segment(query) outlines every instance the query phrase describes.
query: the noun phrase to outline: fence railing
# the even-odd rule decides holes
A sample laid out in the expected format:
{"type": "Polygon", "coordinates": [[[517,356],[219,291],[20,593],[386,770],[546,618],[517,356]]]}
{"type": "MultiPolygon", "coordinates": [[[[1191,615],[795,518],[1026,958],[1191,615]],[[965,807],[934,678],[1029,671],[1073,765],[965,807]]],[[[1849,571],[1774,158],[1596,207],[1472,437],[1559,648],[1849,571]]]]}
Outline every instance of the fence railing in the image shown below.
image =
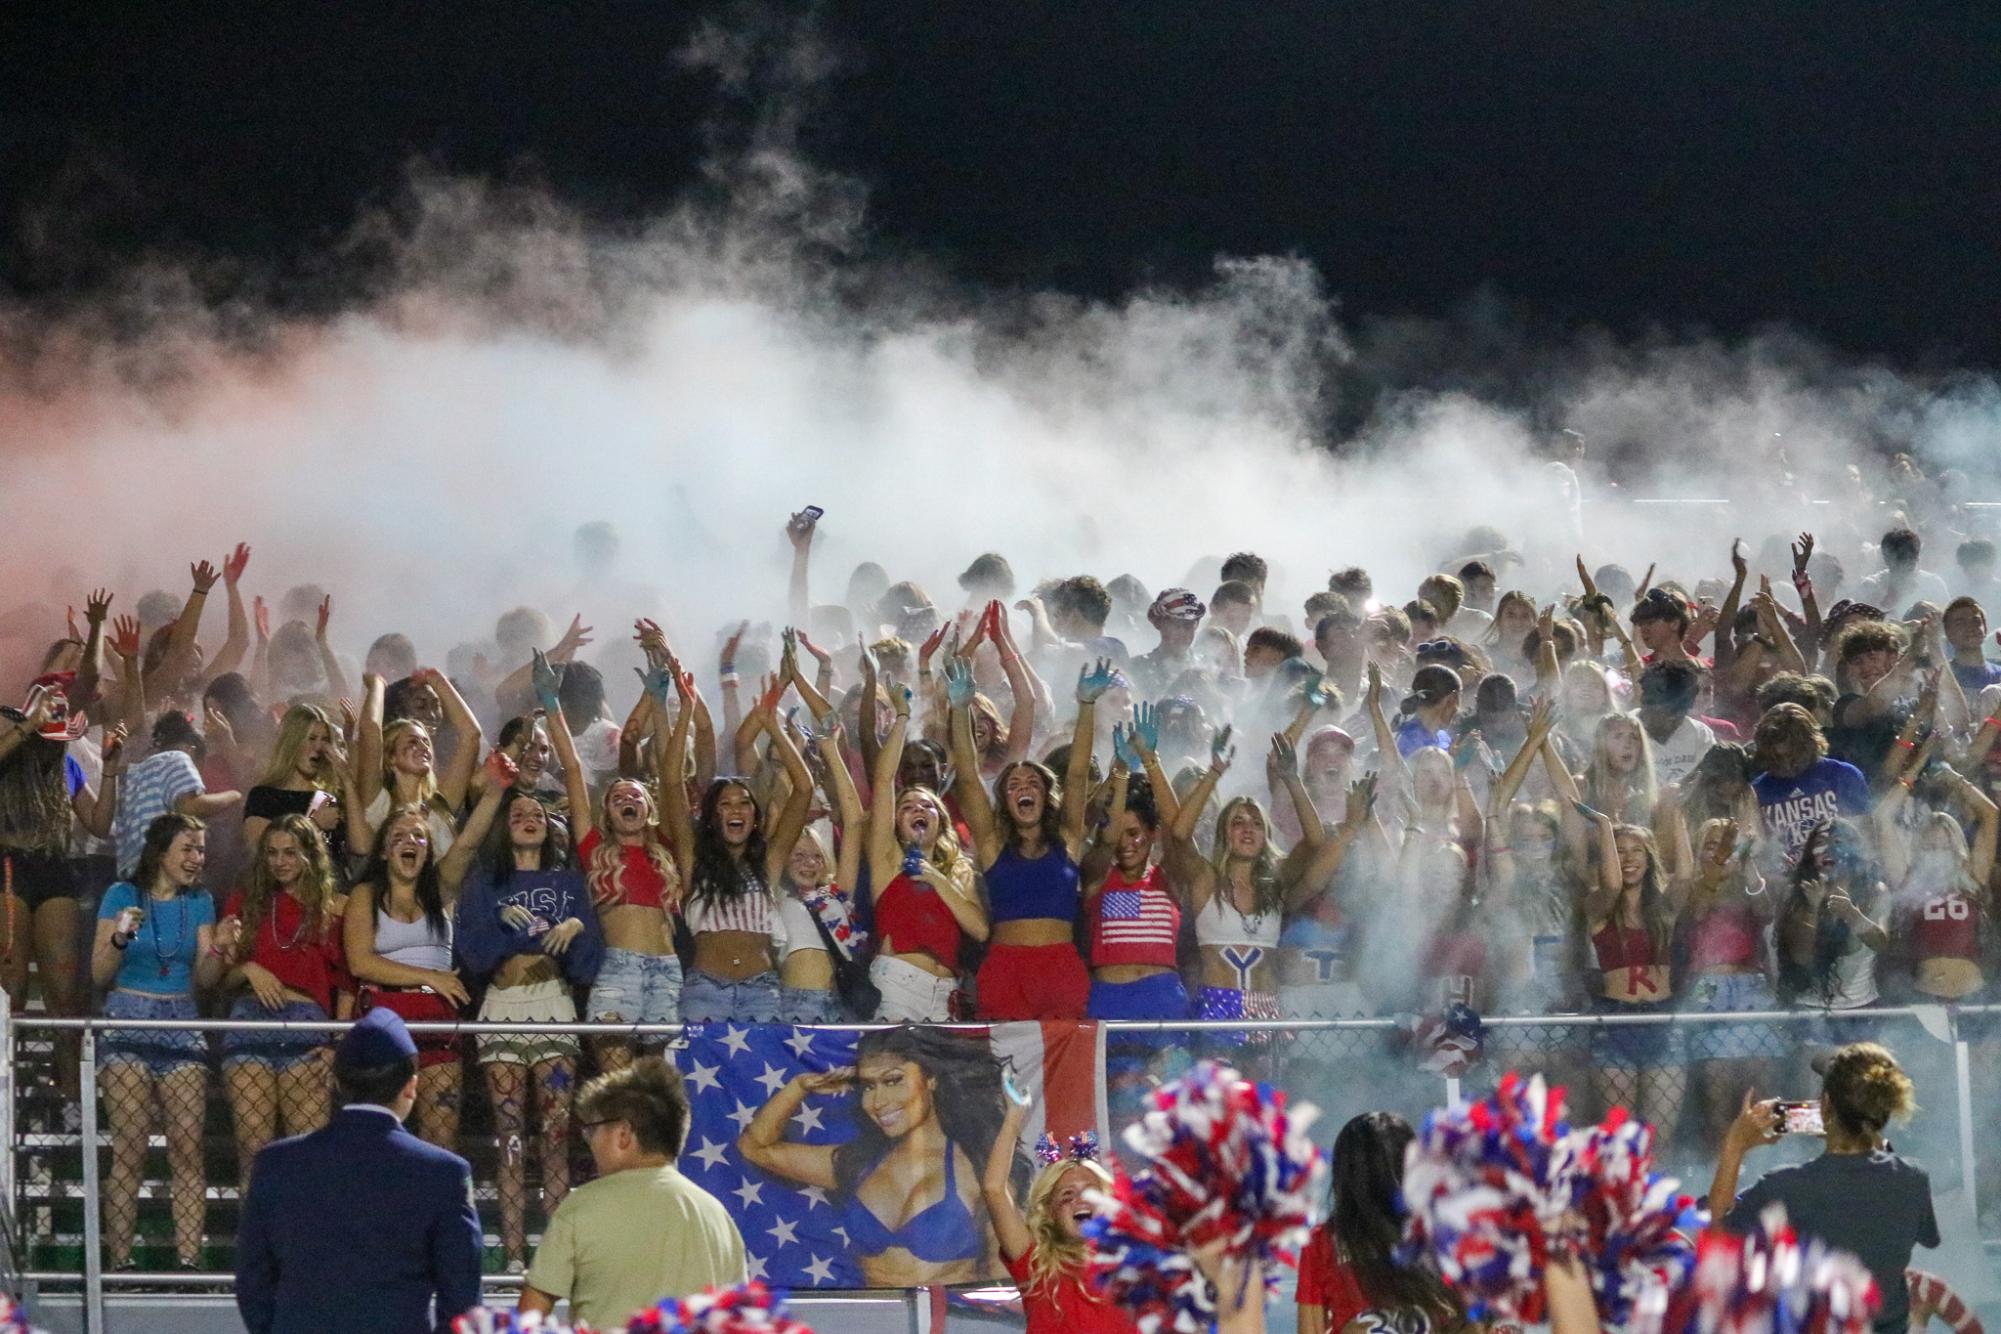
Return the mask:
{"type": "MultiPolygon", "coordinates": [[[[1323,1139],[1355,1112],[1389,1108],[1416,1119],[1432,1107],[1486,1090],[1505,1069],[1539,1070],[1572,1089],[1574,1116],[1594,1116],[1612,1102],[1624,1103],[1664,1128],[1657,1153],[1668,1161],[1701,1164],[1721,1133],[1712,1118],[1734,1109],[1745,1085],[1807,1097],[1816,1086],[1806,1064],[1813,1048],[1867,1036],[1890,1042],[1919,1084],[1924,1112],[1908,1143],[1977,1207],[1982,1185],[1974,1111],[1978,1080],[1982,1106],[2001,1106],[2001,1004],[1841,1011],[1790,1010],[1726,1013],[1496,1015],[1484,1018],[1484,1051],[1479,1061],[1451,1076],[1437,1071],[1438,1053],[1413,1044],[1408,1023],[1383,1018],[1102,1022],[1109,1052],[1130,1034],[1157,1064],[1218,1050],[1324,1109],[1323,1139]],[[1975,1067],[1974,1046],[1995,1048],[1975,1067]],[[1953,1097],[1937,1096],[1949,1079],[1953,1097]]],[[[137,1286],[166,1290],[227,1286],[228,1267],[214,1262],[222,1235],[212,1229],[202,1239],[204,1272],[104,1272],[105,1154],[112,1147],[99,1108],[116,1091],[103,1081],[106,1032],[335,1033],[348,1027],[338,1022],[68,1018],[10,1013],[0,1000],[0,1137],[0,1232],[12,1278],[46,1289],[81,1290],[86,1330],[103,1332],[105,1293],[137,1286]],[[75,1039],[80,1049],[79,1119],[72,1122],[52,1079],[38,1078],[56,1041],[75,1039]]],[[[205,1078],[197,1128],[203,1152],[202,1201],[229,1209],[237,1203],[236,1176],[226,1168],[236,1143],[213,1132],[236,1121],[225,1078],[205,1078]]],[[[683,1036],[681,1024],[411,1023],[415,1034],[620,1036],[653,1046],[683,1036]]],[[[492,1128],[469,1115],[456,1148],[473,1161],[484,1223],[496,1198],[492,1128]]],[[[137,1208],[155,1222],[170,1188],[142,1169],[137,1208]]],[[[867,1032],[887,1024],[813,1025],[827,1031],[867,1032]]],[[[492,1273],[488,1287],[510,1288],[519,1277],[492,1273]]],[[[149,1133],[141,1154],[169,1138],[149,1133]]],[[[204,1070],[218,1058],[204,1041],[204,1070]]],[[[1700,1194],[1706,1172],[1685,1186],[1700,1194]]]]}

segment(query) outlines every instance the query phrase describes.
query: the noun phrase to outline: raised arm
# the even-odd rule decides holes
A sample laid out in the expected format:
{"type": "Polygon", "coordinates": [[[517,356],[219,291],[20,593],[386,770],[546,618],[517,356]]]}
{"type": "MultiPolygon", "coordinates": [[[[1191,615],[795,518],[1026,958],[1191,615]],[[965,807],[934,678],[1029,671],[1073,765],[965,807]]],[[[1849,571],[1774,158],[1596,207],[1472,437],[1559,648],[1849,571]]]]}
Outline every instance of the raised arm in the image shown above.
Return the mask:
{"type": "Polygon", "coordinates": [[[794,626],[808,626],[810,615],[810,554],[820,512],[814,506],[790,515],[785,532],[793,551],[788,592],[789,619],[794,626]]]}
{"type": "Polygon", "coordinates": [[[664,741],[656,735],[656,755],[661,793],[662,823],[672,843],[677,870],[683,887],[690,885],[693,868],[694,834],[687,792],[686,760],[687,738],[697,696],[692,675],[683,671],[678,660],[669,657],[667,668],[675,683],[679,704],[671,729],[664,741]]]}
{"type": "Polygon", "coordinates": [[[332,609],[332,595],[325,595],[317,610],[315,641],[329,695],[337,698],[350,695],[351,689],[337,656],[329,645],[328,632],[332,609]]]}
{"type": "Polygon", "coordinates": [[[1793,583],[1800,600],[1806,627],[1805,632],[1808,646],[1816,659],[1823,631],[1822,615],[1808,570],[1810,558],[1815,548],[1815,540],[1812,532],[1803,532],[1792,546],[1793,566],[1793,583]]]}
{"type": "Polygon", "coordinates": [[[96,589],[88,596],[86,604],[86,637],[77,676],[77,692],[80,701],[97,701],[102,690],[103,666],[104,626],[113,597],[106,589],[96,589]]]}
{"type": "Polygon", "coordinates": [[[1537,700],[1531,710],[1524,742],[1506,768],[1490,787],[1488,811],[1490,821],[1505,822],[1509,808],[1553,730],[1554,718],[1554,702],[1545,697],[1537,700]]]}
{"type": "Polygon", "coordinates": [[[1004,1076],[1004,1086],[1009,1102],[1003,1122],[995,1138],[982,1174],[982,1194],[1002,1253],[1009,1262],[1017,1261],[1032,1249],[1033,1239],[1012,1194],[1010,1177],[1019,1144],[1021,1128],[1028,1110],[1028,1098],[1015,1086],[1012,1075],[1004,1076]]]}
{"type": "Polygon", "coordinates": [[[1599,851],[1598,875],[1591,883],[1585,897],[1584,910],[1587,923],[1601,922],[1611,917],[1623,887],[1622,876],[1613,820],[1605,813],[1593,811],[1589,817],[1596,827],[1599,851]]]}
{"type": "Polygon", "coordinates": [[[988,641],[995,646],[1013,699],[1008,728],[1008,742],[1004,757],[1008,763],[1027,758],[1032,746],[1038,715],[1039,682],[1013,639],[1007,609],[998,600],[990,602],[986,613],[988,641]]]}
{"type": "Polygon", "coordinates": [[[1090,793],[1090,768],[1095,738],[1095,704],[1118,680],[1109,659],[1100,659],[1094,667],[1080,670],[1076,693],[1078,713],[1064,778],[1062,821],[1063,838],[1073,859],[1079,855],[1085,831],[1085,815],[1090,793]]]}
{"type": "Polygon", "coordinates": [[[1230,743],[1234,726],[1226,724],[1211,741],[1212,763],[1181,803],[1170,831],[1171,840],[1183,844],[1192,844],[1196,825],[1210,798],[1234,759],[1235,749],[1230,743]]]}
{"type": "Polygon", "coordinates": [[[364,693],[354,756],[356,804],[364,809],[371,805],[383,787],[384,763],[384,711],[385,683],[379,675],[367,672],[363,677],[364,693]]]}
{"type": "MultiPolygon", "coordinates": [[[[227,637],[221,649],[206,665],[204,675],[210,680],[239,669],[250,647],[250,624],[240,588],[240,580],[252,552],[248,545],[239,543],[225,560],[223,574],[227,603],[227,637]]],[[[333,692],[336,696],[348,694],[346,689],[333,692]]]]}
{"type": "Polygon", "coordinates": [[[1948,770],[1955,792],[1976,819],[1976,833],[1969,850],[1968,874],[1985,894],[1988,888],[1994,866],[1997,842],[1997,831],[2001,831],[2001,815],[1995,802],[1975,784],[1954,770],[1948,770]]]}
{"type": "Polygon", "coordinates": [[[1378,761],[1380,774],[1394,789],[1401,790],[1405,774],[1405,765],[1382,705],[1382,679],[1380,666],[1371,660],[1367,668],[1366,707],[1376,740],[1379,756],[1378,761]]]}
{"type": "Polygon", "coordinates": [[[1266,769],[1267,782],[1274,804],[1283,797],[1290,800],[1301,834],[1300,847],[1310,849],[1318,846],[1325,834],[1323,823],[1300,776],[1298,754],[1295,743],[1285,732],[1273,733],[1266,769]]]}
{"type": "Polygon", "coordinates": [[[865,770],[873,772],[881,742],[877,718],[877,709],[879,700],[876,662],[868,646],[865,642],[859,650],[860,699],[858,707],[859,750],[865,770]]]}
{"type": "Polygon", "coordinates": [[[588,779],[557,693],[559,681],[557,673],[546,657],[536,652],[532,681],[538,701],[543,711],[552,746],[564,775],[573,845],[581,843],[583,837],[595,827],[595,816],[588,779]]]}
{"type": "MultiPolygon", "coordinates": [[[[125,727],[113,724],[104,728],[101,752],[102,762],[102,778],[100,788],[93,793],[88,787],[81,788],[72,798],[73,811],[85,831],[99,838],[110,838],[126,765],[125,750],[127,735],[125,727]]],[[[4,741],[0,741],[0,755],[8,748],[4,741]]],[[[255,840],[247,840],[251,847],[255,848],[255,840]]]]}
{"type": "Polygon", "coordinates": [[[809,1096],[835,1093],[853,1085],[853,1069],[796,1075],[760,1107],[738,1138],[737,1149],[745,1163],[805,1185],[831,1190],[836,1188],[833,1145],[807,1145],[786,1141],[784,1131],[809,1096]]]}
{"type": "Polygon", "coordinates": [[[737,670],[736,657],[743,637],[749,627],[749,622],[745,620],[740,622],[723,647],[719,659],[720,684],[723,706],[723,731],[733,738],[737,736],[742,719],[742,711],[739,692],[740,680],[737,670]]]}
{"type": "Polygon", "coordinates": [[[463,805],[472,776],[479,764],[484,739],[477,719],[444,672],[429,668],[420,668],[412,677],[414,683],[430,685],[438,697],[455,736],[454,750],[439,778],[439,791],[448,806],[455,810],[463,805]]]}
{"type": "Polygon", "coordinates": [[[975,686],[970,665],[954,657],[945,666],[950,712],[950,746],[954,772],[954,792],[974,843],[977,861],[982,868],[991,866],[1000,854],[1001,844],[994,811],[982,779],[979,760],[973,741],[970,712],[975,686]]]}
{"type": "Polygon", "coordinates": [[[1343,821],[1315,847],[1301,874],[1299,881],[1302,897],[1329,884],[1338,873],[1354,843],[1373,823],[1373,809],[1377,791],[1377,775],[1371,771],[1349,785],[1343,821]]]}
{"type": "Polygon", "coordinates": [[[894,778],[901,761],[910,720],[910,691],[895,691],[895,719],[877,755],[871,778],[871,808],[867,835],[871,884],[878,895],[896,874],[901,855],[895,825],[895,813],[898,797],[894,778]]]}
{"type": "Polygon", "coordinates": [[[857,884],[861,860],[870,843],[872,823],[864,811],[842,750],[839,719],[831,710],[817,720],[814,738],[827,775],[825,787],[830,785],[837,815],[839,840],[835,873],[835,885],[852,894],[857,884]]]}
{"type": "Polygon", "coordinates": [[[760,715],[769,740],[769,753],[777,758],[791,786],[778,813],[768,851],[767,884],[778,885],[787,861],[808,821],[815,785],[812,775],[798,747],[780,724],[775,712],[775,699],[771,708],[760,708],[760,715]]]}
{"type": "Polygon", "coordinates": [[[486,766],[488,780],[480,798],[458,832],[450,849],[438,862],[440,880],[448,891],[456,891],[464,879],[504,803],[509,799],[518,768],[503,752],[496,750],[489,755],[486,766]]]}
{"type": "Polygon", "coordinates": [[[159,683],[177,685],[184,680],[193,663],[201,616],[209,593],[220,574],[215,567],[203,559],[190,566],[192,589],[180,615],[174,623],[156,678],[159,683]]]}

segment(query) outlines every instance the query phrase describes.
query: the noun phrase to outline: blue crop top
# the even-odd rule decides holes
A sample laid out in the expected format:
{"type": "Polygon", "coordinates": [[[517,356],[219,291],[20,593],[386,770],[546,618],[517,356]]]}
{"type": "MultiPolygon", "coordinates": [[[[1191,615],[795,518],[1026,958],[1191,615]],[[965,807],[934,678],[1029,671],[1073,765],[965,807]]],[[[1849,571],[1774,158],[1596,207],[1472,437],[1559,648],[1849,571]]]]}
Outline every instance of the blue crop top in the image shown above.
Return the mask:
{"type": "Polygon", "coordinates": [[[847,1204],[843,1223],[852,1244],[861,1255],[878,1255],[896,1246],[906,1250],[918,1259],[933,1264],[980,1258],[983,1238],[970,1209],[957,1194],[955,1180],[956,1147],[947,1142],[944,1197],[893,1231],[862,1203],[857,1192],[847,1204]]]}
{"type": "Polygon", "coordinates": [[[1044,918],[1075,922],[1080,909],[1081,899],[1078,867],[1065,848],[1055,845],[1033,860],[1021,856],[1013,847],[1005,847],[985,874],[992,920],[996,924],[1007,921],[1044,918]]]}

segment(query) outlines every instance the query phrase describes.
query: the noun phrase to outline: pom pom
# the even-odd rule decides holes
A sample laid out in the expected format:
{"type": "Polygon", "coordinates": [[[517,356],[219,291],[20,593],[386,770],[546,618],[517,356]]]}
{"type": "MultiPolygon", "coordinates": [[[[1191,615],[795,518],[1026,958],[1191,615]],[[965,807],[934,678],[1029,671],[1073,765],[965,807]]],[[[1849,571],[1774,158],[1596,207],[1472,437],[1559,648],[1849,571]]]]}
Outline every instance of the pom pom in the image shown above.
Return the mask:
{"type": "Polygon", "coordinates": [[[1063,1156],[1053,1135],[1045,1132],[1035,1141],[1034,1154],[1037,1160],[1045,1166],[1053,1165],[1063,1156]]]}
{"type": "Polygon", "coordinates": [[[1212,1062],[1201,1062],[1179,1079],[1153,1092],[1149,1109],[1124,1134],[1129,1147],[1148,1166],[1135,1177],[1118,1171],[1111,1194],[1092,1193],[1099,1216],[1085,1226],[1093,1245],[1092,1273],[1111,1300],[1133,1312],[1142,1332],[1208,1330],[1215,1304],[1190,1256],[1195,1250],[1221,1241],[1226,1257],[1262,1264],[1268,1285],[1277,1286],[1277,1264],[1293,1265],[1326,1173],[1321,1153],[1304,1132],[1317,1114],[1309,1105],[1288,1109],[1285,1094],[1212,1062]]]}
{"type": "Polygon", "coordinates": [[[1095,1131],[1086,1131],[1069,1137],[1060,1148],[1053,1135],[1045,1132],[1037,1140],[1033,1149],[1035,1157],[1046,1167],[1066,1158],[1074,1162],[1098,1162],[1100,1155],[1099,1141],[1095,1131]]]}
{"type": "Polygon", "coordinates": [[[29,1324],[24,1309],[15,1304],[11,1297],[4,1293],[0,1293],[0,1334],[43,1334],[29,1324]]]}
{"type": "Polygon", "coordinates": [[[1589,1273],[1600,1314],[1608,1324],[1625,1325],[1631,1318],[1634,1302],[1653,1285],[1677,1286],[1693,1263],[1694,1250],[1676,1228],[1693,1201],[1677,1191],[1678,1182],[1653,1170],[1651,1128],[1616,1107],[1604,1123],[1581,1134],[1577,1155],[1581,1187],[1575,1197],[1576,1212],[1583,1220],[1582,1236],[1566,1237],[1564,1249],[1581,1257],[1589,1273]]]}
{"type": "Polygon", "coordinates": [[[1559,1244],[1579,1188],[1576,1143],[1563,1116],[1563,1092],[1548,1089],[1539,1075],[1527,1081],[1510,1072],[1490,1099],[1431,1112],[1407,1153],[1403,1191],[1408,1213],[1402,1257],[1407,1263],[1427,1255],[1448,1284],[1460,1293],[1475,1321],[1506,1318],[1527,1324],[1545,1320],[1542,1278],[1555,1238],[1559,1244]]]}
{"type": "Polygon", "coordinates": [[[1766,1209],[1751,1232],[1741,1237],[1714,1226],[1698,1242],[1691,1276],[1677,1289],[1655,1284],[1638,1300],[1631,1334],[1868,1334],[1882,1299],[1874,1277],[1854,1257],[1815,1241],[1802,1244],[1779,1204],[1766,1209]]]}
{"type": "Polygon", "coordinates": [[[813,1334],[809,1327],[785,1315],[785,1294],[772,1292],[762,1282],[753,1281],[748,1284],[726,1289],[712,1289],[685,1299],[664,1301],[653,1311],[640,1313],[627,1325],[627,1334],[813,1334]]]}
{"type": "MultiPolygon", "coordinates": [[[[474,1308],[454,1318],[451,1327],[453,1334],[569,1334],[568,1328],[552,1316],[547,1318],[539,1313],[522,1314],[512,1310],[498,1310],[484,1306],[474,1308]]],[[[0,1324],[0,1334],[4,1334],[6,1327],[0,1324]]]]}

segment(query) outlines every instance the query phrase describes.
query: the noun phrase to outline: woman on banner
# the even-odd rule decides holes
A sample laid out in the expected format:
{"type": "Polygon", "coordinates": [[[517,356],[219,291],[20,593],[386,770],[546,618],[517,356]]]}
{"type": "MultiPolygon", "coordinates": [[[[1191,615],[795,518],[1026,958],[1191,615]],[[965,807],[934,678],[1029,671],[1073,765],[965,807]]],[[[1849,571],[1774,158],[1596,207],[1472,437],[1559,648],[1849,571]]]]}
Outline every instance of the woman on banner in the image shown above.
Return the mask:
{"type": "Polygon", "coordinates": [[[736,1143],[744,1161],[782,1178],[833,1192],[866,1286],[888,1288],[961,1283],[1000,1276],[996,1244],[983,1196],[981,1171],[1002,1128],[1006,1106],[1001,1067],[983,1040],[928,1028],[905,1026],[864,1034],[857,1043],[855,1066],[795,1076],[760,1108],[736,1143]],[[855,1137],[841,1145],[810,1145],[786,1140],[784,1133],[807,1099],[852,1090],[859,1090],[855,1137]]]}

